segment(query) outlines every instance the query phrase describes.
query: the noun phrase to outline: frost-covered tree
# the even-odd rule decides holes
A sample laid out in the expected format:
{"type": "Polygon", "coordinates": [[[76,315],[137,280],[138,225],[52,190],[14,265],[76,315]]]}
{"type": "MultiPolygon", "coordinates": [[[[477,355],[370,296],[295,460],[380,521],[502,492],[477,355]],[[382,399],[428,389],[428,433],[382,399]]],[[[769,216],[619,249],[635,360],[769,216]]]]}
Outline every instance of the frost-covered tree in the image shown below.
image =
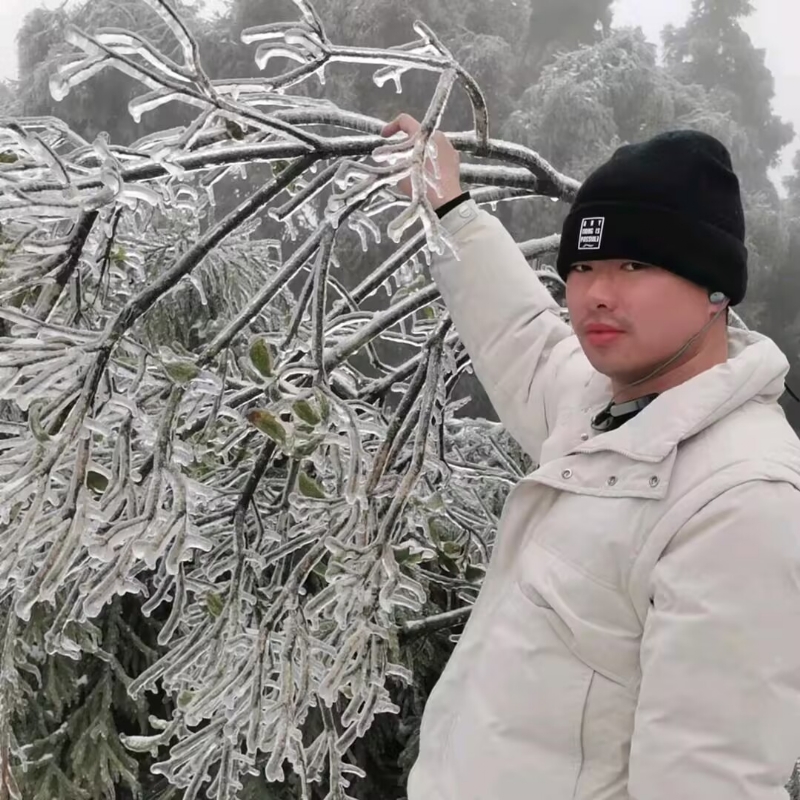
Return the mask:
{"type": "MultiPolygon", "coordinates": [[[[472,130],[450,135],[465,157],[462,177],[480,203],[539,197],[570,201],[578,185],[526,147],[491,138],[483,92],[430,28],[416,23],[417,39],[386,50],[334,43],[308,0],[296,0],[296,19],[249,28],[242,36],[262,69],[282,58],[268,78],[211,78],[204,69],[198,42],[167,0],[145,0],[170,39],[123,28],[66,29],[71,48],[49,80],[57,102],[117,69],[145,86],[128,106],[137,122],[173,103],[191,112],[188,123],[117,145],[103,133],[88,141],[54,116],[0,119],[0,597],[0,798],[243,797],[264,776],[266,797],[339,798],[359,796],[364,751],[381,718],[414,701],[413,643],[463,622],[476,595],[506,491],[531,466],[496,424],[462,417],[453,391],[470,365],[423,264],[451,244],[426,198],[426,161],[436,166],[431,140],[454,90],[465,93],[472,108],[472,130]],[[383,121],[343,108],[301,88],[333,74],[340,62],[371,70],[379,86],[426,72],[435,77],[421,132],[412,140],[382,140],[383,121]],[[371,256],[369,273],[354,281],[345,261],[357,241],[371,256]],[[414,189],[410,203],[393,188],[406,175],[414,189]]],[[[557,235],[520,244],[533,265],[559,245],[557,235]]]]}
{"type": "MultiPolygon", "coordinates": [[[[610,32],[612,15],[612,0],[530,0],[529,18],[519,54],[521,69],[520,78],[530,84],[533,77],[538,77],[540,70],[557,52],[576,49],[579,45],[598,41],[610,32]]],[[[494,4],[482,3],[487,16],[492,13],[494,4]]]]}

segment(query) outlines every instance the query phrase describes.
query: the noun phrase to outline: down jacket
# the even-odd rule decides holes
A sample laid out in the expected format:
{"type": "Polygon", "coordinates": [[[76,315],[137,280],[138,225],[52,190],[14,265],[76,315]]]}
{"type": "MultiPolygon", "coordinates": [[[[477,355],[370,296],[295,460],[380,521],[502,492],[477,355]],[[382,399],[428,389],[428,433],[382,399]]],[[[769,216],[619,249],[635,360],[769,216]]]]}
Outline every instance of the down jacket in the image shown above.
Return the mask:
{"type": "Polygon", "coordinates": [[[480,379],[505,426],[539,465],[511,491],[502,516],[488,573],[468,624],[424,711],[419,757],[409,778],[408,800],[781,800],[800,748],[800,446],[778,403],[789,364],[770,338],[731,328],[729,360],[666,392],[619,429],[596,435],[589,422],[610,400],[610,381],[592,369],[571,330],[501,223],[470,200],[443,217],[460,254],[438,257],[431,269],[480,379]]]}

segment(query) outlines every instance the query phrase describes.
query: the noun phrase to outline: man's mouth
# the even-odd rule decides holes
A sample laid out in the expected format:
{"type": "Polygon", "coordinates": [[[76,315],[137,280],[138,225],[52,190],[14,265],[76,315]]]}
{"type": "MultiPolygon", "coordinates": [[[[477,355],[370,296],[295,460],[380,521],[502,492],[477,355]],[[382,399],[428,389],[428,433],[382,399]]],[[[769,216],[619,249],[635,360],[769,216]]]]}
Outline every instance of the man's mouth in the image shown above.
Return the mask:
{"type": "Polygon", "coordinates": [[[599,325],[591,325],[586,328],[586,337],[590,344],[595,345],[605,345],[613,342],[624,333],[623,331],[609,326],[599,325]]]}

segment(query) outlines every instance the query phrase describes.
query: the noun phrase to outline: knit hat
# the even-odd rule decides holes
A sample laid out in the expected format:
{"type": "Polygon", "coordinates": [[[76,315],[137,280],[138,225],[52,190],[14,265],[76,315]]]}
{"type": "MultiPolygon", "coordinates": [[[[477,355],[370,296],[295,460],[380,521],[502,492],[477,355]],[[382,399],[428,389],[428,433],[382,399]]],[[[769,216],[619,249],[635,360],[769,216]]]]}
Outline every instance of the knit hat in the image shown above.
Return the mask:
{"type": "Polygon", "coordinates": [[[564,280],[575,262],[614,259],[628,259],[664,268],[709,290],[724,292],[732,305],[740,304],[746,293],[748,252],[744,244],[745,224],[738,177],[733,170],[730,154],[722,143],[710,135],[695,131],[675,131],[663,134],[643,143],[623,146],[605,163],[589,176],[580,188],[563,228],[557,270],[564,280]]]}

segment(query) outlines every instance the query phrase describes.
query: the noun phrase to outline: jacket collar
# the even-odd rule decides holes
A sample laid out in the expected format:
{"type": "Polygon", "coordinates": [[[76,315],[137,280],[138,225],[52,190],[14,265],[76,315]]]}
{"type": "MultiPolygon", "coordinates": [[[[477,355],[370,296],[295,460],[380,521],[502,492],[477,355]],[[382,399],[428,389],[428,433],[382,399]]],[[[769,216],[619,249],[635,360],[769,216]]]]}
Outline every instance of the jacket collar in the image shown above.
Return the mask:
{"type": "MultiPolygon", "coordinates": [[[[604,451],[614,451],[638,460],[655,463],[663,460],[684,440],[698,433],[750,401],[775,403],[784,392],[784,379],[790,368],[786,357],[771,339],[753,331],[728,328],[729,356],[728,360],[663,393],[637,415],[616,430],[601,434],[575,448],[573,453],[590,453],[604,451]]],[[[586,389],[589,404],[587,412],[591,418],[607,405],[611,397],[610,381],[595,371],[586,389]]]]}

